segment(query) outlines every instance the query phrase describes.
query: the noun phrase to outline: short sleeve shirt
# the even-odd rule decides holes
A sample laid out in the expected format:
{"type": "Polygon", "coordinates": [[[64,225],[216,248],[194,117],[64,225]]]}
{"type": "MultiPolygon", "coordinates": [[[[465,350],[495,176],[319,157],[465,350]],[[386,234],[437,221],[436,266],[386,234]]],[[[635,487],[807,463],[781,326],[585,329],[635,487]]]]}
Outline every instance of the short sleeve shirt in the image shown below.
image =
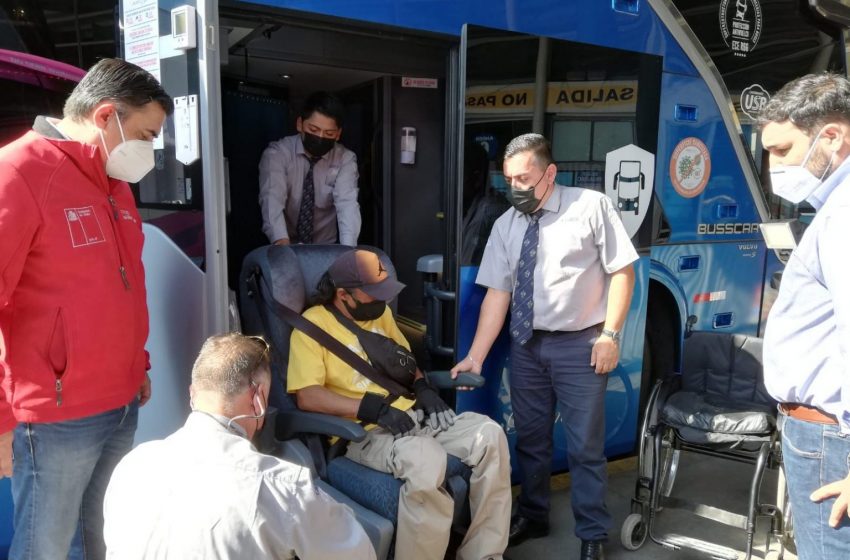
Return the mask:
{"type": "MultiPolygon", "coordinates": [[[[351,398],[361,399],[367,391],[387,396],[388,391],[365,377],[332,352],[301,331],[293,330],[291,337],[287,381],[288,392],[294,392],[313,385],[322,386],[338,394],[351,398]]],[[[342,324],[323,306],[314,306],[304,312],[303,316],[361,357],[369,361],[367,355],[360,344],[355,334],[342,324]]],[[[409,350],[409,344],[399,329],[391,311],[388,307],[382,316],[374,320],[356,322],[362,328],[388,337],[409,350]]],[[[413,406],[413,401],[401,397],[392,404],[395,408],[406,410],[413,406]]]]}
{"type": "MultiPolygon", "coordinates": [[[[592,190],[556,185],[544,206],[540,221],[538,253],[534,273],[534,329],[548,331],[577,331],[604,322],[607,310],[607,293],[611,274],[639,259],[637,253],[609,197],[592,190]]],[[[485,248],[476,283],[489,288],[512,292],[515,285],[522,242],[530,220],[529,216],[511,208],[496,221],[485,248]]]]}

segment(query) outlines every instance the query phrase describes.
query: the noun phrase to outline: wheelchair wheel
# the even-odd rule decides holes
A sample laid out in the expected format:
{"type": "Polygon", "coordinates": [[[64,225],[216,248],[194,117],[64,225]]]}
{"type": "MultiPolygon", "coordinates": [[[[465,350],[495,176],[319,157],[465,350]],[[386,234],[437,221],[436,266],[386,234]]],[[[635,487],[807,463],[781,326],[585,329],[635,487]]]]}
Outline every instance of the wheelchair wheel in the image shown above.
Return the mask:
{"type": "Polygon", "coordinates": [[[641,514],[633,513],[626,517],[621,529],[621,544],[628,550],[638,550],[645,542],[648,532],[648,526],[641,514]]]}

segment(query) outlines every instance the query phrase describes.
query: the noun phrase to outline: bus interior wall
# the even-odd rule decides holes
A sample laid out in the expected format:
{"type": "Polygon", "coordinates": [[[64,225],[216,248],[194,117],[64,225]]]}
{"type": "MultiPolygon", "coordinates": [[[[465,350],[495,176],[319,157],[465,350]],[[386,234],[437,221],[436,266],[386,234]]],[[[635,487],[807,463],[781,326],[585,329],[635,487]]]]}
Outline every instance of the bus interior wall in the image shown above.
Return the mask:
{"type": "Polygon", "coordinates": [[[269,243],[262,231],[259,201],[259,162],[267,143],[296,132],[295,122],[303,100],[313,91],[324,90],[337,94],[346,106],[341,143],[356,153],[360,178],[358,183],[362,225],[359,243],[379,247],[388,253],[406,289],[399,295],[399,314],[424,323],[423,285],[415,264],[420,256],[442,252],[448,230],[442,212],[447,195],[444,180],[443,141],[445,136],[444,117],[446,104],[445,73],[450,42],[384,33],[358,32],[284,18],[274,20],[270,14],[248,20],[237,11],[222,14],[222,26],[229,29],[230,45],[222,70],[224,149],[229,171],[228,265],[230,287],[236,290],[242,260],[252,249],[269,243]],[[401,127],[415,127],[417,132],[416,162],[412,165],[400,163],[401,127]],[[402,76],[436,78],[437,87],[402,87],[402,76]]]}

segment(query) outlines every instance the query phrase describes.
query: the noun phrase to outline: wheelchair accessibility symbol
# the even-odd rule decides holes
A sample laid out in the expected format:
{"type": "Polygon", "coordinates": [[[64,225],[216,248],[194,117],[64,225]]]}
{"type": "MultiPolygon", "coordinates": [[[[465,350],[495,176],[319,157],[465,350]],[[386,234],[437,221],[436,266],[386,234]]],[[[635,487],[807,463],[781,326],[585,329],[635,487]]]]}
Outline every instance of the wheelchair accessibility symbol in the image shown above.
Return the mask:
{"type": "Polygon", "coordinates": [[[645,218],[652,198],[652,193],[654,186],[654,168],[655,158],[653,154],[631,144],[608,153],[606,157],[605,176],[605,194],[609,197],[618,213],[630,237],[636,234],[645,218]]]}

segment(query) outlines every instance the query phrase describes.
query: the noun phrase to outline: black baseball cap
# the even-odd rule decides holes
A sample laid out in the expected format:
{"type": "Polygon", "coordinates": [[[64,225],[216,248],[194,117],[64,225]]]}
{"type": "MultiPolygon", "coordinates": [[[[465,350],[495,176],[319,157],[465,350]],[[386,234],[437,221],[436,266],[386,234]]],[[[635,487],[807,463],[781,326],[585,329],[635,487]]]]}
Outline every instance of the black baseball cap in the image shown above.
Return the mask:
{"type": "Polygon", "coordinates": [[[376,300],[387,301],[391,300],[398,295],[405,285],[389,275],[387,270],[377,254],[369,250],[357,249],[342,254],[333,262],[328,271],[335,288],[358,288],[376,300]]]}

